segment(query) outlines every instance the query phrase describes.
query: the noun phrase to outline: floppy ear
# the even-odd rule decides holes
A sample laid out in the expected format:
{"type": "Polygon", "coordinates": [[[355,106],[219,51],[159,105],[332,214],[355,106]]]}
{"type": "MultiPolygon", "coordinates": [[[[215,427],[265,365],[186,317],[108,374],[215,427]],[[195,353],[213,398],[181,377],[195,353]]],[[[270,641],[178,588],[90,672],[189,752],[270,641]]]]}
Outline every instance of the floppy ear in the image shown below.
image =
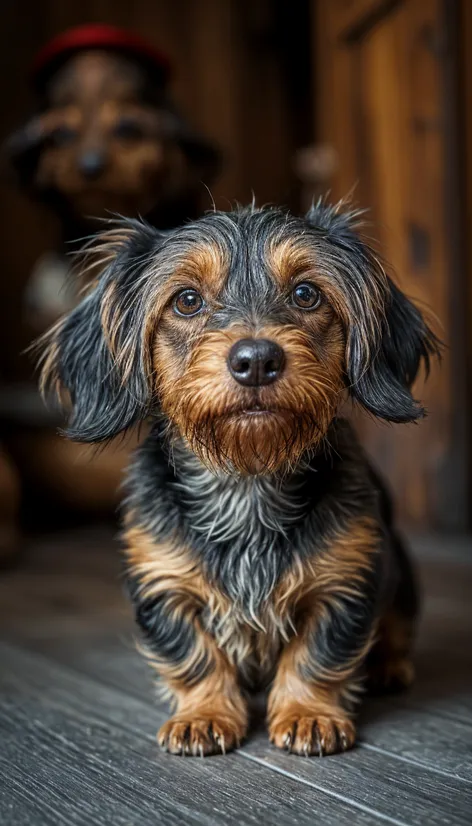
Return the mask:
{"type": "Polygon", "coordinates": [[[3,154],[15,172],[19,183],[22,187],[29,188],[34,187],[34,182],[37,166],[45,138],[38,116],[30,120],[23,126],[10,135],[6,140],[3,146],[3,154]]]}
{"type": "Polygon", "coordinates": [[[160,234],[149,225],[136,221],[123,221],[118,229],[105,233],[93,251],[101,254],[101,263],[106,264],[105,270],[92,290],[72,312],[59,321],[39,343],[39,348],[46,344],[42,359],[41,388],[46,397],[52,389],[63,403],[65,390],[70,398],[71,410],[66,435],[74,441],[94,443],[110,439],[146,416],[150,408],[149,369],[142,337],[143,316],[140,300],[140,278],[149,264],[149,257],[160,244],[160,234]]]}
{"type": "Polygon", "coordinates": [[[346,330],[346,371],[349,391],[352,397],[374,415],[391,422],[411,422],[423,416],[425,411],[421,404],[412,398],[411,387],[423,362],[428,372],[431,357],[440,355],[441,344],[413,303],[400,291],[386,274],[378,258],[358,232],[363,210],[344,211],[344,202],[329,207],[321,199],[307,214],[307,221],[324,242],[320,254],[320,262],[329,273],[329,282],[333,284],[333,301],[343,320],[346,330]]]}
{"type": "MultiPolygon", "coordinates": [[[[412,397],[411,387],[423,362],[428,375],[432,356],[440,356],[440,343],[425,321],[419,310],[395,285],[389,277],[387,279],[384,314],[380,321],[380,338],[377,351],[374,355],[368,367],[360,372],[354,356],[348,368],[352,396],[373,414],[388,421],[397,422],[411,422],[425,415],[424,407],[412,397]]],[[[357,334],[353,330],[353,338],[357,334]]]]}

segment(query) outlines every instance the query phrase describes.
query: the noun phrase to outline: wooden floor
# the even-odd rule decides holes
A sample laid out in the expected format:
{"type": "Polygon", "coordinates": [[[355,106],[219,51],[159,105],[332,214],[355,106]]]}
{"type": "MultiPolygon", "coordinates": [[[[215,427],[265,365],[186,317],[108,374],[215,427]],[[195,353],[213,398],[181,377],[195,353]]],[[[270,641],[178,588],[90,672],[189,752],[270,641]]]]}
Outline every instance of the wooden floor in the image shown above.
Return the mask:
{"type": "Polygon", "coordinates": [[[154,734],[166,717],[166,708],[155,701],[148,671],[134,647],[133,627],[121,589],[119,557],[108,532],[95,530],[41,539],[29,548],[21,569],[0,573],[0,823],[4,826],[71,826],[151,826],[155,824],[314,824],[394,824],[399,825],[472,824],[472,542],[453,540],[416,543],[424,587],[424,617],[419,636],[417,656],[418,680],[412,692],[394,699],[368,700],[360,718],[357,749],[340,756],[308,759],[282,753],[270,746],[261,723],[241,749],[230,755],[203,759],[173,757],[159,751],[154,734]]]}

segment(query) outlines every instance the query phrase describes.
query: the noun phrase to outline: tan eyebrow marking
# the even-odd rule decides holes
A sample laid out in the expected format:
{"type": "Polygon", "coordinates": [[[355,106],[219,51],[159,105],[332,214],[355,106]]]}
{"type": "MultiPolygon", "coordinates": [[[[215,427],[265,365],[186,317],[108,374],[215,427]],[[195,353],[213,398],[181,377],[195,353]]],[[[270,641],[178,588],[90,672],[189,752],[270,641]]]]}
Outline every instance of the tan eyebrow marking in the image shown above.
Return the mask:
{"type": "Polygon", "coordinates": [[[281,241],[277,240],[273,241],[269,241],[267,251],[267,261],[272,272],[280,287],[285,288],[294,277],[300,272],[313,270],[317,264],[313,250],[306,246],[299,240],[288,238],[281,241]]]}
{"type": "Polygon", "coordinates": [[[229,267],[229,258],[223,249],[213,241],[206,241],[202,244],[196,245],[186,253],[185,258],[175,271],[174,278],[182,280],[187,274],[189,278],[194,278],[201,287],[206,289],[212,297],[216,297],[222,289],[227,278],[229,267]]]}

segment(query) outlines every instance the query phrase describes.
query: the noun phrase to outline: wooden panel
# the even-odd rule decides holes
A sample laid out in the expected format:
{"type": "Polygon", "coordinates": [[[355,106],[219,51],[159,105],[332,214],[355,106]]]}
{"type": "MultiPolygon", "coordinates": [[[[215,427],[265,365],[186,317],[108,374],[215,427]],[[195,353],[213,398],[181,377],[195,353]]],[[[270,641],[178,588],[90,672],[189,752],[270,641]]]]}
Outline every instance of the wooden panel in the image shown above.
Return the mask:
{"type": "MultiPolygon", "coordinates": [[[[342,19],[336,15],[335,4],[317,3],[318,61],[318,128],[320,141],[334,145],[338,155],[338,169],[332,189],[337,198],[354,189],[354,199],[370,209],[372,223],[367,234],[377,236],[382,254],[390,263],[403,290],[438,318],[434,325],[441,337],[451,346],[455,319],[451,311],[451,294],[455,288],[445,203],[451,172],[447,164],[446,142],[447,112],[444,99],[447,54],[441,5],[440,1],[405,0],[401,3],[381,3],[370,28],[359,29],[359,36],[345,38],[342,19]]],[[[434,365],[428,384],[419,379],[414,393],[423,399],[431,416],[417,427],[388,427],[359,416],[358,425],[370,454],[392,482],[402,519],[414,526],[465,526],[468,516],[465,497],[463,429],[459,432],[457,416],[464,418],[466,414],[456,402],[458,389],[450,367],[453,362],[459,382],[464,380],[457,363],[463,359],[458,341],[454,343],[455,351],[446,350],[442,366],[434,365]]],[[[351,25],[354,29],[356,3],[350,3],[351,25]]],[[[366,11],[360,3],[359,20],[366,11]]]]}
{"type": "MultiPolygon", "coordinates": [[[[457,26],[459,34],[459,47],[455,53],[457,57],[457,72],[459,79],[459,116],[457,126],[461,138],[459,158],[462,185],[463,185],[461,202],[462,214],[461,228],[463,232],[466,262],[464,269],[466,319],[465,323],[467,339],[465,351],[465,363],[468,382],[465,393],[465,403],[469,411],[472,407],[472,239],[472,105],[472,52],[471,48],[472,28],[472,4],[467,0],[460,0],[457,18],[457,26]]],[[[472,425],[469,417],[468,454],[469,467],[472,468],[472,425]]],[[[468,480],[468,504],[470,513],[472,513],[472,473],[468,480]]]]}
{"type": "Polygon", "coordinates": [[[363,32],[369,30],[378,20],[382,20],[398,4],[403,0],[331,0],[331,13],[334,19],[337,36],[347,39],[355,39],[361,36],[363,32]]]}

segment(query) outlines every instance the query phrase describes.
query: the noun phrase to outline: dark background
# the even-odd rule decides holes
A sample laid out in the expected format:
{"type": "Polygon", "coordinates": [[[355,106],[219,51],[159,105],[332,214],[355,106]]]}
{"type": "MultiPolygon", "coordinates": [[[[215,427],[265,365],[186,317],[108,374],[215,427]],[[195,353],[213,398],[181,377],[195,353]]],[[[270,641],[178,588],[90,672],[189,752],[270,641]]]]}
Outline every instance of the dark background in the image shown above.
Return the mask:
{"type": "MultiPolygon", "coordinates": [[[[362,417],[358,422],[367,446],[394,486],[402,520],[415,530],[470,528],[471,451],[472,247],[470,228],[472,213],[472,60],[469,46],[472,35],[472,4],[466,0],[293,0],[160,0],[67,0],[24,0],[20,3],[6,0],[2,7],[0,87],[3,138],[19,125],[32,108],[27,72],[34,53],[52,36],[72,25],[88,22],[108,22],[135,29],[168,53],[175,68],[173,94],[193,125],[223,148],[226,164],[211,190],[218,208],[226,209],[234,201],[248,202],[254,192],[258,203],[275,202],[299,210],[307,206],[313,194],[328,190],[335,199],[354,189],[354,200],[371,208],[371,230],[408,294],[429,306],[438,319],[436,327],[447,345],[442,368],[435,366],[425,390],[419,381],[418,389],[431,413],[421,426],[388,427],[362,417]]],[[[30,361],[20,354],[33,336],[22,316],[22,292],[38,253],[55,245],[55,220],[17,191],[4,172],[0,203],[0,371],[5,388],[32,377],[30,361]]]]}

